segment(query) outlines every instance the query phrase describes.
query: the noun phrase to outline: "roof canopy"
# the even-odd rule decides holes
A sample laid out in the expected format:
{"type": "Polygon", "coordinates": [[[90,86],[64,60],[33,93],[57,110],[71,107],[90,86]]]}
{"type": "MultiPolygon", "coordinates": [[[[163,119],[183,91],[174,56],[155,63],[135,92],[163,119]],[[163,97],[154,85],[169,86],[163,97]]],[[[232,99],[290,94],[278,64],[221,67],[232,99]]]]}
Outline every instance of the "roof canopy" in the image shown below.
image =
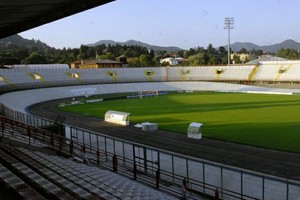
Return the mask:
{"type": "Polygon", "coordinates": [[[11,0],[9,1],[0,1],[0,39],[35,27],[60,19],[80,12],[105,4],[115,0],[11,0]]]}

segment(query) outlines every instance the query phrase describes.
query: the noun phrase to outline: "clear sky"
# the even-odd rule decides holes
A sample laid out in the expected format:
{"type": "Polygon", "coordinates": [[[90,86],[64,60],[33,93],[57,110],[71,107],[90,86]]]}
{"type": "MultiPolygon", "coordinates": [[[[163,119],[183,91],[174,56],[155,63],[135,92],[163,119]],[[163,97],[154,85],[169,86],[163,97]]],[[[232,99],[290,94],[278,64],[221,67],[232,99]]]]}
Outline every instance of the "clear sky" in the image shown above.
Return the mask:
{"type": "Polygon", "coordinates": [[[293,39],[300,43],[300,0],[118,0],[98,7],[27,31],[20,34],[23,37],[29,39],[38,39],[53,47],[60,48],[66,47],[77,48],[82,44],[87,44],[94,43],[100,40],[111,40],[123,42],[131,39],[140,41],[155,45],[164,46],[176,46],[187,49],[199,46],[206,47],[211,43],[215,47],[227,44],[227,32],[224,28],[224,17],[235,17],[234,28],[231,32],[231,42],[251,42],[260,45],[265,45],[279,43],[287,39],[293,39]]]}

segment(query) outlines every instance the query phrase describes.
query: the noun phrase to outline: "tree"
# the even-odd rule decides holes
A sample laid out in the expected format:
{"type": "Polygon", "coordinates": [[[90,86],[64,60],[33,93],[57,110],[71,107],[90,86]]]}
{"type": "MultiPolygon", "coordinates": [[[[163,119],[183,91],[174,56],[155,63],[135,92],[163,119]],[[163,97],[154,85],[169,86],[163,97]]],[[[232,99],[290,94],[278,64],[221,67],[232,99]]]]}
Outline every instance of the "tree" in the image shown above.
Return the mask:
{"type": "Polygon", "coordinates": [[[209,55],[213,55],[216,54],[216,51],[212,44],[209,44],[207,48],[207,52],[209,55]]]}
{"type": "Polygon", "coordinates": [[[135,57],[130,57],[132,58],[128,58],[128,60],[127,60],[130,67],[140,67],[140,63],[139,58],[135,57]]]}
{"type": "Polygon", "coordinates": [[[253,49],[249,52],[253,55],[257,56],[261,56],[265,53],[261,50],[259,50],[253,49]]]}
{"type": "Polygon", "coordinates": [[[205,53],[199,53],[195,55],[193,55],[188,57],[188,61],[190,65],[195,66],[200,65],[204,65],[208,62],[206,62],[207,57],[206,57],[205,53]]]}
{"type": "Polygon", "coordinates": [[[214,65],[218,64],[218,54],[216,50],[213,46],[212,44],[209,44],[206,51],[207,58],[206,61],[207,61],[206,64],[210,65],[214,65]]]}
{"type": "Polygon", "coordinates": [[[220,46],[218,50],[218,64],[227,64],[228,62],[228,53],[226,49],[222,46],[220,46]]]}
{"type": "Polygon", "coordinates": [[[143,54],[139,56],[139,61],[141,66],[139,67],[144,67],[151,66],[152,63],[150,62],[152,61],[151,56],[146,54],[143,54]]]}
{"type": "Polygon", "coordinates": [[[33,52],[25,59],[26,61],[26,63],[31,64],[44,64],[48,63],[45,55],[43,55],[37,52],[33,52]]]}
{"type": "Polygon", "coordinates": [[[190,55],[189,56],[189,51],[184,51],[183,54],[183,58],[187,59],[190,55]]]}
{"type": "Polygon", "coordinates": [[[184,52],[186,51],[182,50],[179,50],[177,53],[178,57],[182,57],[183,59],[184,55],[184,52]]]}
{"type": "Polygon", "coordinates": [[[20,64],[20,60],[10,52],[1,52],[0,55],[0,65],[7,65],[20,64]]]}
{"type": "MultiPolygon", "coordinates": [[[[92,47],[88,47],[88,49],[86,51],[86,57],[89,58],[94,58],[95,60],[96,56],[96,50],[97,52],[96,48],[92,47]]],[[[98,55],[98,52],[97,53],[98,55]]]]}
{"type": "Polygon", "coordinates": [[[88,46],[82,45],[81,45],[79,49],[79,52],[78,59],[87,59],[88,58],[86,54],[87,50],[88,50],[88,46]]]}
{"type": "Polygon", "coordinates": [[[107,52],[106,54],[98,56],[101,58],[99,59],[105,60],[106,59],[111,60],[115,60],[115,59],[114,55],[110,52],[107,52]]]}
{"type": "Polygon", "coordinates": [[[152,60],[153,65],[156,66],[160,66],[161,64],[160,65],[160,60],[162,57],[158,55],[157,56],[156,54],[152,60]]]}
{"type": "Polygon", "coordinates": [[[276,55],[279,57],[280,57],[288,59],[295,59],[299,58],[299,54],[296,50],[292,49],[286,49],[280,48],[282,49],[279,49],[276,55]]]}
{"type": "Polygon", "coordinates": [[[155,53],[153,49],[151,49],[149,53],[150,57],[150,59],[152,59],[153,60],[155,56],[155,53]]]}
{"type": "Polygon", "coordinates": [[[234,64],[238,64],[241,63],[240,57],[238,55],[234,54],[233,59],[232,59],[234,64]]]}
{"type": "Polygon", "coordinates": [[[240,49],[237,53],[242,54],[242,53],[246,54],[250,53],[244,48],[240,49]]]}

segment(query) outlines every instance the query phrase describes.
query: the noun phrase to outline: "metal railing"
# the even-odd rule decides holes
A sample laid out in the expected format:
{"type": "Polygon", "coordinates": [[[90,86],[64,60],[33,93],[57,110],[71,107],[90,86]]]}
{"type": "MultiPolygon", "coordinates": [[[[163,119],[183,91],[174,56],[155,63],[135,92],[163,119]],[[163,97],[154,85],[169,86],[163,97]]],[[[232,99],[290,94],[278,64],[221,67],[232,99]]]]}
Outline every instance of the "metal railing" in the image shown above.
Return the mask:
{"type": "MultiPolygon", "coordinates": [[[[221,199],[297,199],[300,195],[300,183],[296,181],[281,178],[237,168],[186,156],[116,138],[99,133],[76,127],[66,125],[66,137],[59,136],[52,133],[5,117],[1,117],[1,123],[2,137],[12,137],[13,134],[31,143],[38,141],[48,145],[56,150],[64,152],[70,155],[83,155],[89,161],[102,166],[129,177],[138,180],[176,195],[181,195],[180,187],[184,178],[186,179],[189,195],[193,196],[206,195],[213,198],[218,194],[221,199]]],[[[26,117],[29,115],[22,113],[11,114],[11,116],[30,123],[34,122],[42,124],[42,120],[35,120],[39,117],[26,117]]]]}

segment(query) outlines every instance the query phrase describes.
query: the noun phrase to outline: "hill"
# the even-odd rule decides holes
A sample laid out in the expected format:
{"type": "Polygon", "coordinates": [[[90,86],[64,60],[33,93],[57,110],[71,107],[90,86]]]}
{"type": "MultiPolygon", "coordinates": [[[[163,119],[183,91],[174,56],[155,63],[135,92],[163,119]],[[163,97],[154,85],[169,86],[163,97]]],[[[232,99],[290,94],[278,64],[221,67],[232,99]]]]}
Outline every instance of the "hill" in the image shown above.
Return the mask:
{"type": "MultiPolygon", "coordinates": [[[[268,52],[274,53],[278,51],[279,49],[283,48],[287,49],[288,48],[298,50],[300,49],[300,43],[290,39],[289,39],[280,43],[271,45],[266,45],[260,46],[253,43],[245,42],[236,42],[230,45],[231,49],[234,51],[238,51],[244,48],[249,51],[253,50],[251,49],[262,50],[268,52]]],[[[227,45],[223,46],[227,49],[227,45]]]]}
{"type": "Polygon", "coordinates": [[[101,40],[97,42],[92,44],[88,44],[87,46],[95,46],[103,44],[107,45],[106,46],[110,44],[110,45],[114,45],[118,44],[121,45],[125,45],[130,46],[135,45],[143,47],[146,47],[148,49],[153,49],[155,51],[161,51],[166,50],[164,51],[170,52],[182,50],[181,48],[173,46],[165,47],[160,46],[152,45],[139,41],[133,40],[129,40],[125,42],[118,42],[111,40],[101,40]]]}
{"type": "Polygon", "coordinates": [[[39,49],[52,48],[45,43],[44,43],[39,40],[33,40],[35,39],[29,40],[24,38],[19,35],[16,34],[2,39],[0,39],[0,48],[4,48],[16,46],[21,47],[26,47],[30,49],[33,47],[37,47],[39,49]]]}

